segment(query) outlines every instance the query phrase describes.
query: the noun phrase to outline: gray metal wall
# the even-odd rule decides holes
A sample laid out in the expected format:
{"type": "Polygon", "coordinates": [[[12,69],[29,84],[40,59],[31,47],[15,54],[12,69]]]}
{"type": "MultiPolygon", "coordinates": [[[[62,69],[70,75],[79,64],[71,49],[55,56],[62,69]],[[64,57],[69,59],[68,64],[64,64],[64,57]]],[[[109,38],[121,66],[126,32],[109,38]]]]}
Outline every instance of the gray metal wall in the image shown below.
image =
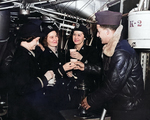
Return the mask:
{"type": "Polygon", "coordinates": [[[6,48],[7,42],[9,37],[9,33],[10,21],[10,14],[9,10],[3,10],[1,11],[0,12],[0,62],[1,64],[2,57],[4,52],[6,48]]]}

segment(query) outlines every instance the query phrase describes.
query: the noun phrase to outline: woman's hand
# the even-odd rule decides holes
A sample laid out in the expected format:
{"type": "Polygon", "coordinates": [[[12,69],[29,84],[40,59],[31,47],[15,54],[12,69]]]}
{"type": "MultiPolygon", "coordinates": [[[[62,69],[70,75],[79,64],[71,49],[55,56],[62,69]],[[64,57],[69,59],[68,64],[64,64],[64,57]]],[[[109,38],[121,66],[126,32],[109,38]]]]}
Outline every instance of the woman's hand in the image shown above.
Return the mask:
{"type": "Polygon", "coordinates": [[[53,78],[54,74],[55,73],[51,70],[47,71],[44,75],[48,81],[53,78]]]}
{"type": "Polygon", "coordinates": [[[87,96],[86,99],[85,97],[81,103],[81,106],[87,110],[91,107],[88,103],[87,100],[87,96]]]}
{"type": "Polygon", "coordinates": [[[52,80],[51,78],[48,82],[48,85],[46,86],[54,86],[56,82],[55,75],[54,73],[52,80]]]}
{"type": "Polygon", "coordinates": [[[76,65],[72,62],[67,62],[69,63],[65,63],[63,66],[64,71],[72,70],[76,65]]]}
{"type": "Polygon", "coordinates": [[[71,52],[70,55],[71,57],[76,59],[81,60],[83,57],[79,52],[75,51],[76,52],[71,52]]]}
{"type": "Polygon", "coordinates": [[[77,66],[73,69],[78,70],[84,71],[85,66],[84,63],[83,63],[79,61],[73,63],[77,66]]]}
{"type": "Polygon", "coordinates": [[[38,45],[41,49],[43,52],[45,49],[41,43],[38,44],[38,45]]]}
{"type": "Polygon", "coordinates": [[[68,77],[71,77],[69,78],[73,77],[73,75],[72,71],[70,71],[66,73],[68,77]]]}

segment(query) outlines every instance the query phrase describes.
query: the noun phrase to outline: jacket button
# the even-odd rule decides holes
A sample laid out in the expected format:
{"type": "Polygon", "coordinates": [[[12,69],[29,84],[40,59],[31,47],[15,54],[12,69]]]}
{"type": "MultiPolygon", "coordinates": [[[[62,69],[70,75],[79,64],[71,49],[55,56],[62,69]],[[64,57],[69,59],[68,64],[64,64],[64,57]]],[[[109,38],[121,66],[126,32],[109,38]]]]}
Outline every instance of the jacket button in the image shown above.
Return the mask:
{"type": "Polygon", "coordinates": [[[58,64],[61,65],[61,63],[58,64]]]}
{"type": "Polygon", "coordinates": [[[77,86],[74,86],[74,89],[77,89],[77,86]]]}

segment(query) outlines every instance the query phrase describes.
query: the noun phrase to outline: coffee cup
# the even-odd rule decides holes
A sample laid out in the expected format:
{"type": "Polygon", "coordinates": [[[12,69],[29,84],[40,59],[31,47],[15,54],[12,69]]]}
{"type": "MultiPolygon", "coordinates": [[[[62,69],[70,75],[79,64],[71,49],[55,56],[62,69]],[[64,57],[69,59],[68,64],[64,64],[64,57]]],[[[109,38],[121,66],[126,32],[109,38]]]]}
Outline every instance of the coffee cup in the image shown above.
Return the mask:
{"type": "Polygon", "coordinates": [[[74,58],[70,59],[70,62],[77,62],[77,59],[72,59],[74,58]]]}
{"type": "Polygon", "coordinates": [[[70,54],[72,52],[76,52],[76,49],[70,49],[70,54]]]}

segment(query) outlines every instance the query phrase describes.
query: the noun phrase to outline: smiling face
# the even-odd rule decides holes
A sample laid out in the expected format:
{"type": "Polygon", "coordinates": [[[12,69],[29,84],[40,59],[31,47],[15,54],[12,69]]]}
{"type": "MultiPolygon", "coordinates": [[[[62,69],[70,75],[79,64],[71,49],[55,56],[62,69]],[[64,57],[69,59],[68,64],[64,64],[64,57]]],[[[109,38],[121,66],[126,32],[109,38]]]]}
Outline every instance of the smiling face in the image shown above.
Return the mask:
{"type": "Polygon", "coordinates": [[[82,31],[74,31],[73,36],[73,41],[75,45],[83,45],[84,43],[84,38],[85,40],[84,35],[82,31]]]}
{"type": "Polygon", "coordinates": [[[51,31],[47,36],[47,42],[49,47],[56,47],[58,44],[58,36],[56,32],[57,31],[51,31]]]}

